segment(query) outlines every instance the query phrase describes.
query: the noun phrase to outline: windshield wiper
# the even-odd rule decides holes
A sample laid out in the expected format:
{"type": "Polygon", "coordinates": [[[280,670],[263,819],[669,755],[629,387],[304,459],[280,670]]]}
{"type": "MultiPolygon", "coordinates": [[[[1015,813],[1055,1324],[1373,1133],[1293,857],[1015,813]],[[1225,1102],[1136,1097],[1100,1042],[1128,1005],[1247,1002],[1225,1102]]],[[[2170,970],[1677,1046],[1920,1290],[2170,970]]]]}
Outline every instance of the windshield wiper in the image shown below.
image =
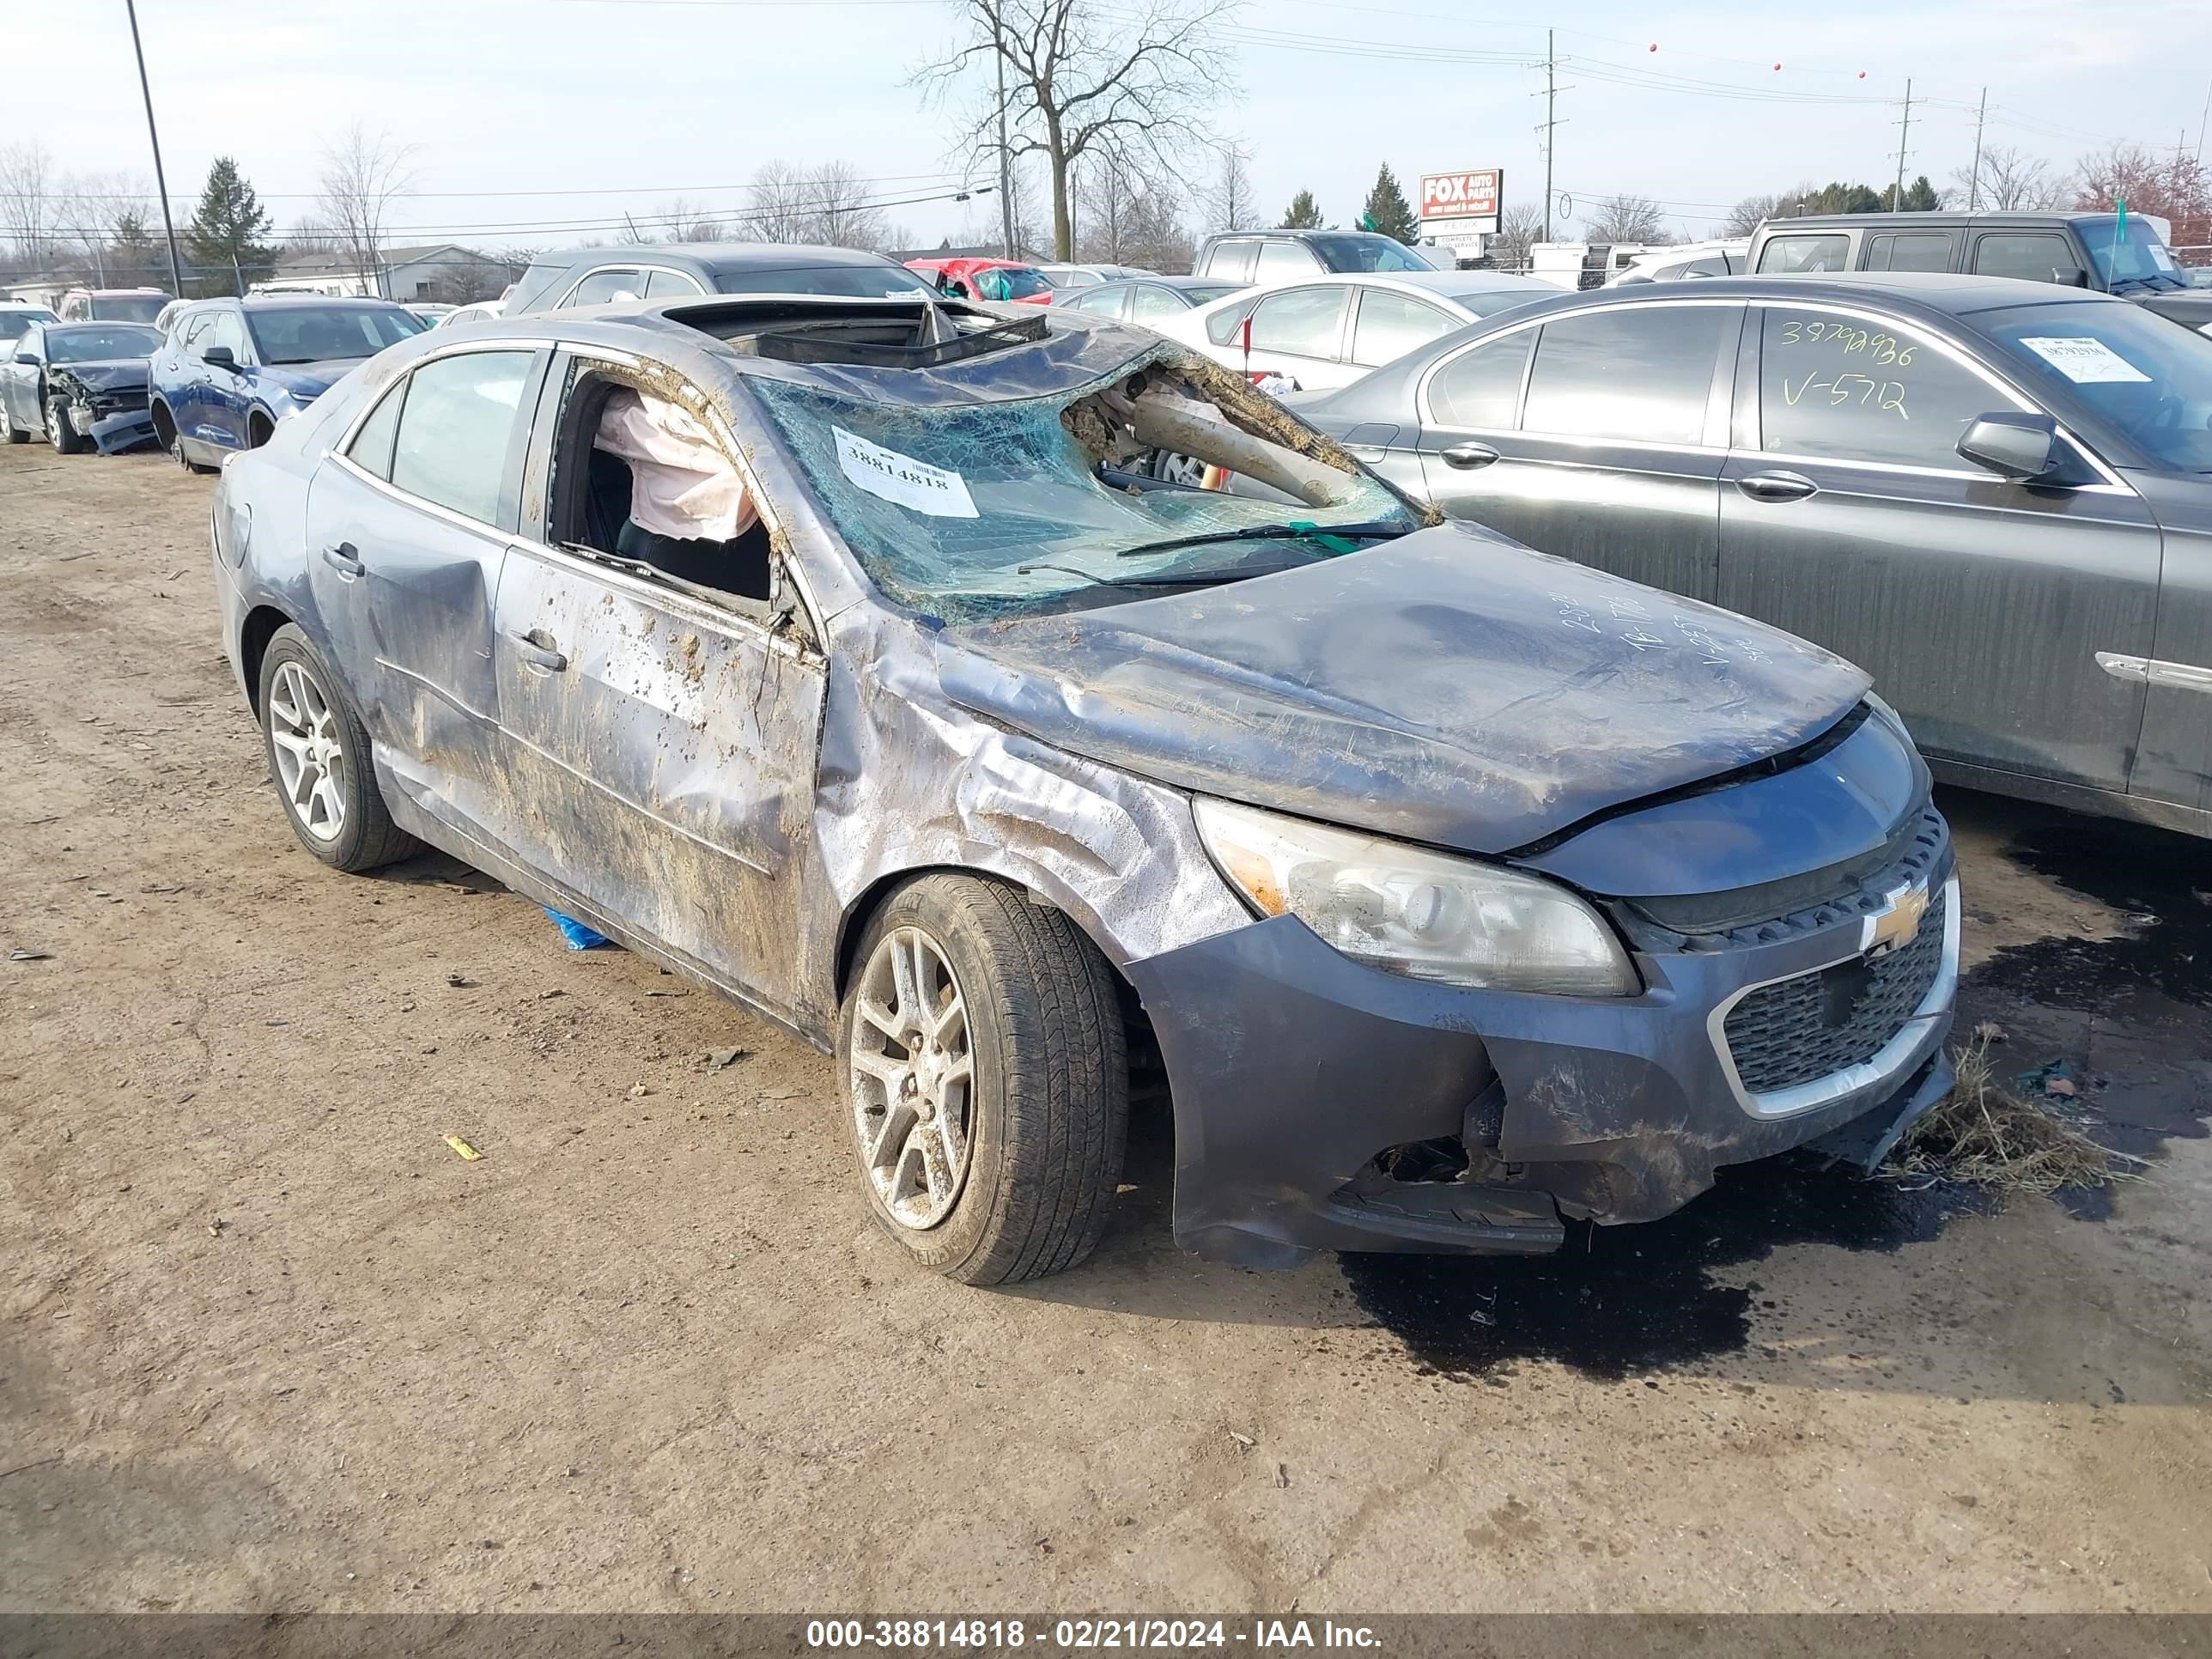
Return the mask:
{"type": "Polygon", "coordinates": [[[1144,543],[1118,550],[1115,556],[1126,558],[1203,545],[1256,540],[1316,540],[1325,543],[1333,538],[1351,541],[1388,539],[1412,532],[1416,525],[1382,520],[1328,525],[1302,520],[1279,525],[1250,526],[1232,530],[1199,533],[1144,543]]]}
{"type": "Polygon", "coordinates": [[[1039,571],[1052,571],[1079,576],[1095,585],[1118,587],[1194,586],[1224,584],[1249,578],[1272,574],[1299,566],[1275,565],[1258,567],[1231,567],[1191,573],[1161,572],[1131,577],[1109,578],[1065,563],[1036,562],[1017,566],[1016,574],[1026,574],[1039,571]]]}

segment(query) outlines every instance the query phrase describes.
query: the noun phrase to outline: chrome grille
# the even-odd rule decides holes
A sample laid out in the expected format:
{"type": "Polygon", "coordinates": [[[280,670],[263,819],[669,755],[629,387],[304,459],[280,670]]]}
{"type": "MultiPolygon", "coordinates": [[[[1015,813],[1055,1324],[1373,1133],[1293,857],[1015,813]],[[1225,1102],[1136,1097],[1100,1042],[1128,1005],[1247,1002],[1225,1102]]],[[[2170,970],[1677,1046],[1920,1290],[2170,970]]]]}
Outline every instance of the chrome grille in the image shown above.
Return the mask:
{"type": "Polygon", "coordinates": [[[1728,1014],[1723,1029],[1742,1088],[1754,1097],[1794,1087],[1869,1060],[1893,1039],[1924,1000],[1942,968],[1948,894],[1939,885],[1933,890],[1917,935],[1908,945],[1876,958],[1860,957],[1762,987],[1745,996],[1728,1014]]]}

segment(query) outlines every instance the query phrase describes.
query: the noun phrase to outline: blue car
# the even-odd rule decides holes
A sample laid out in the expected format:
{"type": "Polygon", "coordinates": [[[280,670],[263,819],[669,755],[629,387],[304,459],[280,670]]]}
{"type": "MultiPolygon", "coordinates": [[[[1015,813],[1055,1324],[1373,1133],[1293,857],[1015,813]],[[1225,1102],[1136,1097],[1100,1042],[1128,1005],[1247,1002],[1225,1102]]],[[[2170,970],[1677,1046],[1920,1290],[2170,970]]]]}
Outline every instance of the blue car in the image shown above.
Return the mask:
{"type": "Polygon", "coordinates": [[[260,447],[283,420],[304,410],[361,362],[426,328],[423,320],[396,303],[308,295],[204,301],[179,313],[150,362],[151,414],[157,441],[189,471],[213,470],[227,452],[260,447]]]}

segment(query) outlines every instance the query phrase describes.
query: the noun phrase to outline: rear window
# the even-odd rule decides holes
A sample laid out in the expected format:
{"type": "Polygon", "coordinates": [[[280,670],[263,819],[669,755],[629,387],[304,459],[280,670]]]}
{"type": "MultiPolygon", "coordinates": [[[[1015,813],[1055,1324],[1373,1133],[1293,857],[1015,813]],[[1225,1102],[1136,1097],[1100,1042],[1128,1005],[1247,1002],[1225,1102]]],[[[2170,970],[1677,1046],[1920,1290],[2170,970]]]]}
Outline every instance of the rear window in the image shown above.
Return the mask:
{"type": "Polygon", "coordinates": [[[790,293],[860,298],[904,297],[917,294],[932,294],[935,291],[928,281],[905,268],[887,264],[883,265],[844,265],[760,270],[741,270],[717,273],[714,278],[716,292],[726,295],[748,295],[790,293]]]}
{"type": "Polygon", "coordinates": [[[1849,238],[1841,233],[1777,235],[1769,240],[1760,251],[1758,270],[1761,274],[1790,274],[1844,270],[1846,265],[1849,238]]]}
{"type": "Polygon", "coordinates": [[[1362,294],[1353,333],[1352,361],[1364,367],[1385,364],[1459,325],[1459,321],[1433,305],[1388,290],[1370,289],[1362,294]]]}
{"type": "Polygon", "coordinates": [[[1252,239],[1238,239],[1218,243],[1209,252],[1204,275],[1227,279],[1241,286],[1251,280],[1253,264],[1258,244],[1252,239]]]}
{"type": "Polygon", "coordinates": [[[1538,331],[1529,327],[1473,348],[1447,363],[1435,377],[1429,395],[1436,421],[1447,427],[1511,430],[1529,353],[1538,331]]]}
{"type": "Polygon", "coordinates": [[[1869,236],[1863,269],[1872,270],[1945,272],[1951,269],[1954,252],[1953,238],[1947,233],[1880,233],[1869,236]]]}
{"type": "Polygon", "coordinates": [[[95,296],[89,301],[89,315],[95,320],[152,324],[169,301],[167,295],[156,294],[146,295],[111,295],[95,296]]]}
{"type": "Polygon", "coordinates": [[[1611,308],[1560,319],[1543,325],[1522,416],[1523,431],[1657,443],[1694,444],[1700,441],[1723,329],[1738,315],[1733,307],[1709,305],[1672,305],[1662,307],[1611,308]]]}

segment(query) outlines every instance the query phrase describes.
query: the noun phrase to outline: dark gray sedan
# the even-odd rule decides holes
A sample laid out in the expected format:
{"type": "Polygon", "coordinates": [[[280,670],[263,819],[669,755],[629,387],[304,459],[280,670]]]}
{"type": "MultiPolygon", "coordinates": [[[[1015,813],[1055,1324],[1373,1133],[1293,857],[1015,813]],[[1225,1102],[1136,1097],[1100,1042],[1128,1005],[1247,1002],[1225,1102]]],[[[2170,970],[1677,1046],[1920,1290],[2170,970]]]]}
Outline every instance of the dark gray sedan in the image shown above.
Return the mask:
{"type": "Polygon", "coordinates": [[[211,515],[221,629],[294,832],[325,864],[366,870],[428,842],[838,1053],[835,1099],[874,1217],[916,1261],[972,1283],[1028,1278],[1081,1260],[1115,1200],[1132,1078],[1173,1101],[1176,1236],[1193,1249],[1256,1266],[1291,1266],[1318,1249],[1547,1251],[1571,1218],[1632,1222],[1670,1212],[1734,1164],[1808,1144],[1869,1160],[1944,1091],[1960,916],[1949,836],[1904,728],[1851,664],[1755,623],[1516,547],[1474,526],[1437,524],[1233,374],[1145,330],[935,300],[758,298],[556,313],[423,335],[386,351],[225,466],[211,515]],[[1272,483],[1288,507],[1137,477],[1128,464],[1162,445],[1272,483]]]}
{"type": "Polygon", "coordinates": [[[1861,663],[1904,715],[1940,776],[1972,786],[2212,835],[2212,342],[2109,296],[2005,279],[1889,273],[1865,277],[1735,279],[1564,297],[1455,334],[1299,410],[1408,492],[1533,546],[1775,623],[1861,663]]]}

